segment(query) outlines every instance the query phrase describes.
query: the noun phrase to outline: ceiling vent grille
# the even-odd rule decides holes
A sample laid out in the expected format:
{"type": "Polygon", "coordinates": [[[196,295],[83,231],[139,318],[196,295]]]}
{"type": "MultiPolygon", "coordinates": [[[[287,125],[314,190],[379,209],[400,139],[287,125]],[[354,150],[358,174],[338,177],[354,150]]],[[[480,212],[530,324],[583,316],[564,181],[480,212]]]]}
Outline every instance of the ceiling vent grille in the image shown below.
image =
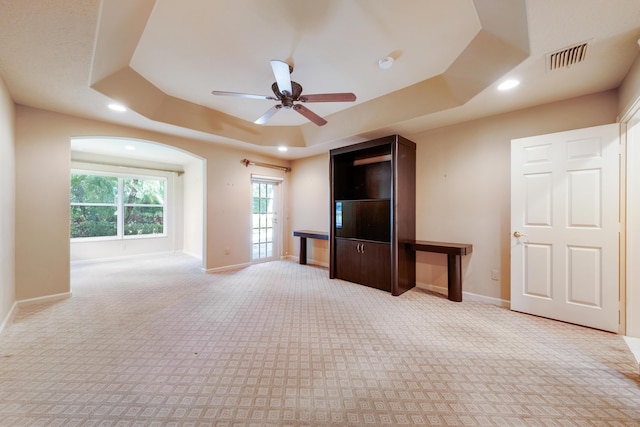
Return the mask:
{"type": "Polygon", "coordinates": [[[588,45],[589,43],[585,42],[554,52],[547,54],[547,70],[551,71],[563,68],[568,68],[575,64],[581,62],[585,59],[588,45]]]}

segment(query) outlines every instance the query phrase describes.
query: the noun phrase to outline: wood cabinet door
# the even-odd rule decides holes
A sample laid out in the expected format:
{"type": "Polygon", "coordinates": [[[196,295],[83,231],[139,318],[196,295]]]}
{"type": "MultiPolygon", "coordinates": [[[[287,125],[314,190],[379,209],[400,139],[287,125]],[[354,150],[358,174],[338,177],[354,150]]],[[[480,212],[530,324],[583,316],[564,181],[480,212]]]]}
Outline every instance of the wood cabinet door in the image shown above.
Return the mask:
{"type": "Polygon", "coordinates": [[[336,277],[341,279],[391,292],[390,244],[346,239],[336,239],[336,277]]]}
{"type": "Polygon", "coordinates": [[[386,243],[366,242],[361,242],[360,265],[360,273],[362,278],[362,284],[386,291],[391,291],[391,263],[390,244],[386,243]]]}
{"type": "Polygon", "coordinates": [[[335,248],[336,252],[335,256],[336,266],[336,277],[345,280],[357,283],[362,283],[362,279],[360,279],[360,265],[361,261],[360,253],[358,249],[360,242],[355,240],[343,239],[337,238],[335,248]]]}

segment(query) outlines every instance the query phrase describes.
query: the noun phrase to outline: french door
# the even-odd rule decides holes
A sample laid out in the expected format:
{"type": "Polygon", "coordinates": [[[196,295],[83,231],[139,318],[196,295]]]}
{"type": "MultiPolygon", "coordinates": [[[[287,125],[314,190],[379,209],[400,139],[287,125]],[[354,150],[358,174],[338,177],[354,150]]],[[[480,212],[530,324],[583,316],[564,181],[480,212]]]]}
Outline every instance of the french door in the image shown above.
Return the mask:
{"type": "Polygon", "coordinates": [[[251,241],[252,248],[251,253],[252,262],[257,262],[270,261],[278,258],[280,245],[279,238],[279,223],[278,218],[279,196],[279,181],[262,178],[252,177],[251,187],[252,191],[252,208],[251,241]]]}

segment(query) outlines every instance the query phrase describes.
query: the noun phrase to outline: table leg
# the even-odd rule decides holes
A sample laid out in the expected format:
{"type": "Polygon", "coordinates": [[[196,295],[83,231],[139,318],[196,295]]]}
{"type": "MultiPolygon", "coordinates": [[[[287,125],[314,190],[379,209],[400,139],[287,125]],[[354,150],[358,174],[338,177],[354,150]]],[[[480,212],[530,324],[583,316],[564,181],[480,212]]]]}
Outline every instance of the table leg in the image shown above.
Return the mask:
{"type": "Polygon", "coordinates": [[[299,260],[299,264],[303,265],[307,264],[307,239],[304,237],[300,237],[300,241],[299,260]]]}
{"type": "Polygon", "coordinates": [[[458,302],[462,302],[462,274],[461,257],[458,255],[452,255],[448,254],[448,299],[452,301],[458,302]]]}

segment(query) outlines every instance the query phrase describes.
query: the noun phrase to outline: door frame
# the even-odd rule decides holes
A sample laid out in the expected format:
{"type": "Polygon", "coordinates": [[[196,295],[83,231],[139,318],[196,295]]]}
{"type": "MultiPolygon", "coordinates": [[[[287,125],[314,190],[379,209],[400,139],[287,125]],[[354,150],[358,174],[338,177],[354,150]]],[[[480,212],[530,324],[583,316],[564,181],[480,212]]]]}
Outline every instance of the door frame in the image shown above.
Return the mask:
{"type": "Polygon", "coordinates": [[[629,260],[640,252],[640,221],[636,224],[632,218],[640,218],[640,204],[629,201],[635,189],[635,195],[640,191],[640,187],[637,183],[640,178],[640,164],[636,160],[640,159],[640,98],[638,98],[620,119],[621,133],[622,158],[621,163],[621,212],[621,231],[620,252],[621,256],[620,275],[620,297],[621,327],[620,333],[631,337],[640,338],[640,268],[629,260]],[[631,123],[638,119],[638,123],[632,133],[631,123]]]}
{"type": "Polygon", "coordinates": [[[250,186],[251,190],[250,195],[252,210],[249,216],[249,229],[253,230],[253,183],[256,182],[270,183],[274,185],[274,193],[275,211],[277,214],[277,221],[273,229],[273,237],[272,241],[273,245],[271,257],[262,259],[253,259],[253,243],[252,232],[250,232],[249,245],[250,263],[258,263],[267,262],[280,259],[281,257],[283,244],[282,227],[282,215],[283,209],[282,184],[284,179],[280,177],[270,176],[264,175],[250,174],[250,186]]]}

